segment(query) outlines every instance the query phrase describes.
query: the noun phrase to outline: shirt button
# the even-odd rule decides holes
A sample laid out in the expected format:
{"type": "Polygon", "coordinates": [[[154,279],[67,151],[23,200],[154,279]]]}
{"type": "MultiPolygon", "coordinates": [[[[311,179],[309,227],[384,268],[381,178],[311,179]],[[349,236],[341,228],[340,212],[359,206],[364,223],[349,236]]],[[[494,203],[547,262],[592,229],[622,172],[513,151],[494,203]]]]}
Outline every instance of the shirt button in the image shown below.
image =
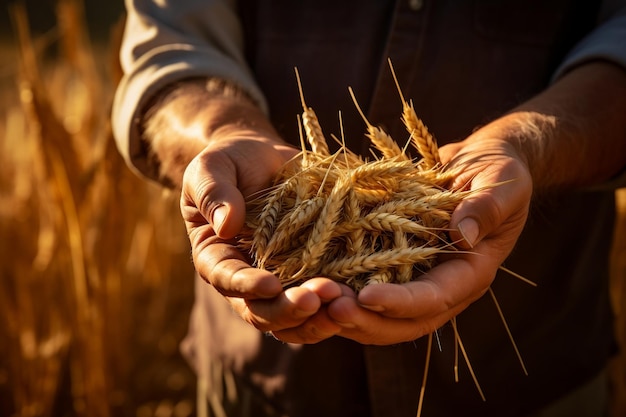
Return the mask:
{"type": "Polygon", "coordinates": [[[410,9],[414,11],[418,11],[421,10],[424,4],[424,1],[422,0],[409,0],[409,5],[410,9]]]}

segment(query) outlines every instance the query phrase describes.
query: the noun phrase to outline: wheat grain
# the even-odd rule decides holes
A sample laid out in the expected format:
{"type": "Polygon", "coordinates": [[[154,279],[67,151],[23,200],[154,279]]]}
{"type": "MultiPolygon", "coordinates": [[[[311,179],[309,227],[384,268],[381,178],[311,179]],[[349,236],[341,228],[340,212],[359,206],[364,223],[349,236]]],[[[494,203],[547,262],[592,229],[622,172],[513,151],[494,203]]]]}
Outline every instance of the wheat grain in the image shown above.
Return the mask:
{"type": "Polygon", "coordinates": [[[408,264],[418,264],[430,259],[439,254],[447,252],[439,248],[419,247],[411,247],[407,248],[383,250],[370,254],[366,254],[348,257],[331,262],[322,268],[323,275],[332,278],[344,279],[359,273],[368,273],[378,270],[408,264]]]}
{"type": "Polygon", "coordinates": [[[396,75],[390,60],[389,65],[396,87],[401,99],[403,108],[402,115],[402,120],[408,130],[412,142],[419,153],[423,158],[423,164],[425,169],[431,169],[441,165],[437,143],[435,139],[426,127],[422,120],[417,115],[412,104],[405,100],[396,75]]]}
{"type": "Polygon", "coordinates": [[[349,88],[349,92],[358,112],[366,124],[367,130],[366,136],[370,139],[375,148],[381,152],[384,158],[392,159],[395,158],[405,160],[409,159],[406,155],[400,148],[396,142],[391,137],[391,136],[381,129],[372,125],[366,117],[357,101],[352,88],[349,88]]]}
{"type": "Polygon", "coordinates": [[[302,257],[303,264],[315,269],[320,260],[332,234],[333,227],[337,222],[341,213],[341,208],[350,188],[348,178],[341,178],[335,185],[330,193],[317,221],[314,226],[303,252],[302,257]]]}
{"type": "Polygon", "coordinates": [[[438,148],[436,141],[423,122],[416,114],[412,104],[405,103],[403,113],[402,119],[410,135],[412,142],[417,150],[422,156],[424,160],[424,165],[425,169],[431,169],[440,165],[441,163],[439,155],[438,148]]]}
{"type": "Polygon", "coordinates": [[[295,206],[291,212],[281,220],[269,241],[261,258],[257,266],[262,269],[270,257],[280,250],[284,252],[285,248],[291,249],[291,244],[294,240],[294,236],[317,218],[325,202],[321,197],[314,197],[295,206]]]}
{"type": "Polygon", "coordinates": [[[305,129],[306,136],[312,148],[313,153],[321,155],[331,155],[325,139],[318,119],[313,109],[307,106],[304,97],[300,78],[298,70],[296,69],[296,74],[301,101],[303,109],[302,118],[303,125],[305,129]]]}

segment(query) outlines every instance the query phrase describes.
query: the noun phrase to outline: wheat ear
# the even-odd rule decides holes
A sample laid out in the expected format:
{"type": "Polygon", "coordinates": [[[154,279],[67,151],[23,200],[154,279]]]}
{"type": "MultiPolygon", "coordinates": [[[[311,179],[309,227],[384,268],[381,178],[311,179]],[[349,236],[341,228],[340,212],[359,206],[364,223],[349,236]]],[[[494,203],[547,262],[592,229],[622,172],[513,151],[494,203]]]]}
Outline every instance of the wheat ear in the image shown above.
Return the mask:
{"type": "Polygon", "coordinates": [[[294,241],[293,237],[301,230],[313,222],[317,217],[324,204],[324,200],[319,197],[314,197],[308,200],[305,200],[293,208],[291,212],[280,221],[269,241],[263,255],[258,264],[258,268],[264,268],[269,258],[280,251],[285,251],[293,246],[290,242],[294,241]]]}
{"type": "Polygon", "coordinates": [[[424,164],[426,169],[430,169],[441,165],[437,143],[435,139],[421,119],[417,115],[412,104],[405,100],[392,64],[390,59],[388,61],[391,72],[403,105],[402,119],[411,137],[412,142],[417,150],[424,159],[424,164]]]}
{"type": "Polygon", "coordinates": [[[348,178],[340,178],[334,185],[318,218],[314,225],[311,233],[303,251],[301,261],[303,266],[296,276],[301,277],[307,269],[312,270],[317,267],[324,252],[326,247],[329,243],[333,230],[339,219],[344,202],[350,188],[348,178]]]}
{"type": "Polygon", "coordinates": [[[339,259],[328,263],[322,269],[322,273],[331,278],[344,279],[348,277],[363,273],[368,273],[382,269],[399,266],[405,264],[418,264],[429,260],[439,254],[448,252],[439,248],[425,247],[411,247],[398,250],[391,249],[339,259]]]}
{"type": "Polygon", "coordinates": [[[388,134],[380,128],[373,126],[366,117],[359,104],[354,94],[353,89],[349,86],[349,92],[356,108],[358,112],[366,124],[367,130],[366,136],[370,139],[372,143],[383,155],[383,157],[391,159],[396,159],[408,160],[408,158],[389,134],[388,134]]]}
{"type": "Polygon", "coordinates": [[[330,152],[322,131],[319,121],[313,109],[307,106],[305,101],[299,73],[296,67],[295,71],[302,105],[303,109],[302,120],[307,138],[311,146],[313,154],[314,153],[327,156],[330,152]]]}

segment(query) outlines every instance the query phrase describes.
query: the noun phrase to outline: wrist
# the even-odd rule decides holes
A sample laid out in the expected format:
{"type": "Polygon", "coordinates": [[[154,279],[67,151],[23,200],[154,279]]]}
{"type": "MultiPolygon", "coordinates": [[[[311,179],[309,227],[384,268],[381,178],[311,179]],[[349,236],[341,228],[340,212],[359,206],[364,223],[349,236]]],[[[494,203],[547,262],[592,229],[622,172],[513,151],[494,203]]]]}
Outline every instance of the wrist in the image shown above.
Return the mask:
{"type": "Polygon", "coordinates": [[[546,146],[551,141],[555,134],[557,126],[557,122],[555,117],[531,111],[515,111],[504,116],[495,123],[498,130],[499,137],[513,148],[515,154],[526,166],[535,184],[542,182],[546,183],[552,181],[548,178],[546,178],[541,167],[548,161],[549,157],[546,146]]]}
{"type": "Polygon", "coordinates": [[[150,175],[166,186],[180,187],[185,169],[191,160],[210,144],[225,136],[224,131],[233,134],[237,132],[254,131],[259,135],[280,139],[263,113],[253,100],[243,91],[227,81],[216,79],[202,79],[198,78],[185,80],[175,83],[158,93],[143,111],[141,139],[144,143],[150,168],[150,175]]]}

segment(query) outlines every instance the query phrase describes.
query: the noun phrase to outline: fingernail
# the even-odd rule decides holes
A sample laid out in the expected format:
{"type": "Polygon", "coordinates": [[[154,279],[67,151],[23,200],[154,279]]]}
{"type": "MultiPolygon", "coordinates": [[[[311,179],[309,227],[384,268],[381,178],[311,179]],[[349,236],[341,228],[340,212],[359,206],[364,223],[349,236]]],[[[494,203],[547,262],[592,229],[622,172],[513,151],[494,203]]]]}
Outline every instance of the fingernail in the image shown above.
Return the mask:
{"type": "Polygon", "coordinates": [[[293,316],[298,319],[300,319],[308,317],[314,314],[316,312],[314,311],[307,311],[300,309],[295,309],[293,312],[293,316]]]}
{"type": "Polygon", "coordinates": [[[460,233],[463,237],[466,242],[472,247],[474,246],[478,237],[479,233],[479,228],[478,224],[474,219],[470,218],[465,218],[459,222],[457,227],[460,233]]]}
{"type": "Polygon", "coordinates": [[[215,231],[218,235],[221,229],[225,219],[228,213],[228,208],[224,205],[218,205],[210,214],[210,223],[212,224],[215,231]]]}
{"type": "Polygon", "coordinates": [[[382,312],[385,310],[384,307],[376,305],[368,305],[360,304],[360,306],[369,310],[376,312],[382,312]]]}
{"type": "Polygon", "coordinates": [[[356,327],[356,325],[352,323],[339,322],[335,321],[338,325],[344,328],[351,329],[357,328],[356,327]]]}

